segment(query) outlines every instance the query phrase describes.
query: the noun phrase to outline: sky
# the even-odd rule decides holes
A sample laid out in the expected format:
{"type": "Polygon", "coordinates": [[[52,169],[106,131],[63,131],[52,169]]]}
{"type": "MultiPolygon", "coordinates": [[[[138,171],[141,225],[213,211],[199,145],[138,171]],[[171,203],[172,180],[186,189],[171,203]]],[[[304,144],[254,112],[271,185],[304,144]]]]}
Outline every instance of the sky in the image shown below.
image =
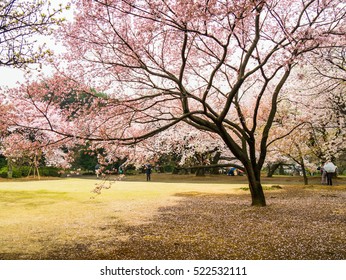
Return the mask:
{"type": "Polygon", "coordinates": [[[25,73],[21,70],[8,67],[0,67],[0,87],[6,86],[7,87],[15,87],[19,81],[20,84],[21,83],[25,81],[24,74],[25,73]]]}
{"type": "MultiPolygon", "coordinates": [[[[23,69],[16,68],[10,67],[0,67],[0,87],[8,87],[10,88],[18,86],[18,83],[24,83],[26,80],[27,72],[23,69]]],[[[42,69],[38,70],[39,68],[37,64],[35,65],[29,65],[30,69],[30,76],[34,77],[39,75],[40,74],[50,75],[54,72],[53,71],[51,67],[47,65],[42,65],[42,69]]],[[[61,51],[62,47],[56,47],[48,46],[49,49],[53,49],[55,53],[57,53],[61,51]]]]}
{"type": "MultiPolygon", "coordinates": [[[[10,88],[18,86],[18,83],[24,83],[26,80],[25,75],[26,77],[26,72],[22,69],[18,69],[11,67],[0,67],[0,87],[8,87],[10,88]]],[[[37,38],[33,38],[34,40],[38,40],[40,44],[42,42],[46,43],[47,47],[52,50],[56,53],[62,52],[62,47],[57,44],[53,38],[49,38],[45,37],[44,39],[37,38]]],[[[48,75],[52,74],[52,69],[47,66],[43,66],[43,69],[39,72],[32,69],[31,73],[34,77],[41,73],[48,75]]],[[[73,12],[71,8],[69,11],[65,11],[61,16],[65,18],[70,21],[73,17],[73,12]]],[[[62,0],[58,1],[52,1],[52,7],[56,6],[60,3],[66,4],[70,2],[66,0],[62,0]]],[[[29,68],[39,68],[34,65],[29,68]]]]}

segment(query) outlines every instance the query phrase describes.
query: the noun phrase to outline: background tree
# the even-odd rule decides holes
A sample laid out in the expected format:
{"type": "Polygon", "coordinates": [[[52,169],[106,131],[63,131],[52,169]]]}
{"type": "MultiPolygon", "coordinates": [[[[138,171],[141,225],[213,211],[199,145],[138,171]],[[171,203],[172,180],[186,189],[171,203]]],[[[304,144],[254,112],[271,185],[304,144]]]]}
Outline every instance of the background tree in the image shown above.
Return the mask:
{"type": "Polygon", "coordinates": [[[319,161],[314,155],[311,148],[309,141],[310,141],[309,134],[310,128],[306,125],[301,127],[277,143],[273,149],[273,150],[289,159],[296,165],[299,166],[299,170],[304,178],[304,184],[308,186],[308,175],[317,170],[318,165],[319,161]]]}
{"type": "Polygon", "coordinates": [[[346,152],[346,47],[340,47],[321,52],[321,57],[324,57],[319,62],[314,64],[315,73],[314,74],[321,82],[319,87],[315,86],[313,92],[324,93],[325,99],[316,98],[320,103],[318,107],[316,103],[309,104],[308,108],[317,107],[317,114],[319,118],[319,122],[315,117],[316,122],[314,135],[316,140],[315,142],[320,144],[321,159],[330,159],[334,160],[338,158],[346,152]],[[323,139],[323,143],[320,139],[320,142],[318,138],[323,139]]]}
{"type": "Polygon", "coordinates": [[[346,150],[346,93],[346,76],[345,53],[345,48],[334,48],[330,50],[321,50],[316,57],[308,58],[309,64],[301,71],[299,75],[312,77],[309,79],[297,79],[296,88],[297,95],[291,97],[291,103],[295,105],[310,121],[309,143],[308,144],[312,152],[320,161],[324,161],[328,159],[335,161],[339,161],[346,150]]]}
{"type": "Polygon", "coordinates": [[[287,121],[279,120],[286,126],[285,130],[289,130],[289,126],[300,123],[305,125],[299,127],[299,129],[273,145],[270,149],[277,155],[285,155],[293,160],[299,165],[304,176],[304,180],[307,185],[307,179],[305,170],[306,164],[310,165],[310,171],[314,171],[315,167],[320,165],[328,159],[334,161],[342,172],[344,164],[342,160],[346,147],[345,136],[346,127],[345,100],[345,83],[346,79],[345,56],[344,48],[336,47],[336,48],[325,50],[318,50],[313,56],[305,56],[306,64],[300,68],[296,69],[294,83],[287,85],[284,98],[290,102],[283,102],[286,106],[279,108],[278,116],[282,117],[287,116],[287,121]]]}
{"type": "MultiPolygon", "coordinates": [[[[50,78],[50,85],[45,81],[37,83],[35,82],[28,85],[24,84],[18,88],[4,90],[0,95],[0,103],[3,104],[2,118],[0,120],[0,125],[3,129],[1,135],[1,142],[0,153],[9,158],[13,158],[17,160],[21,158],[33,158],[38,155],[44,155],[46,164],[55,166],[68,167],[71,160],[68,150],[80,142],[66,137],[63,137],[50,131],[50,126],[55,125],[64,127],[68,130],[72,131],[73,127],[70,120],[74,118],[78,112],[69,108],[65,102],[67,98],[70,98],[74,91],[79,89],[79,87],[75,87],[73,83],[67,83],[65,79],[58,80],[55,78],[50,78]],[[61,99],[56,98],[55,91],[65,92],[65,98],[61,99]],[[66,119],[64,115],[64,110],[70,111],[66,119]]],[[[83,109],[81,104],[87,105],[81,101],[75,103],[83,109]]],[[[82,93],[81,98],[85,98],[82,93]]]]}
{"type": "MultiPolygon", "coordinates": [[[[205,171],[207,171],[218,174],[219,168],[229,166],[232,164],[229,159],[234,160],[234,157],[223,143],[220,138],[213,134],[206,132],[202,132],[193,128],[185,123],[180,123],[172,128],[168,129],[163,133],[154,136],[147,140],[143,140],[141,143],[137,144],[137,149],[141,147],[148,152],[146,152],[147,157],[146,161],[156,160],[161,157],[164,157],[174,159],[174,172],[178,173],[185,172],[196,172],[196,175],[204,176],[205,171]]],[[[238,163],[237,168],[242,168],[238,163]]]]}

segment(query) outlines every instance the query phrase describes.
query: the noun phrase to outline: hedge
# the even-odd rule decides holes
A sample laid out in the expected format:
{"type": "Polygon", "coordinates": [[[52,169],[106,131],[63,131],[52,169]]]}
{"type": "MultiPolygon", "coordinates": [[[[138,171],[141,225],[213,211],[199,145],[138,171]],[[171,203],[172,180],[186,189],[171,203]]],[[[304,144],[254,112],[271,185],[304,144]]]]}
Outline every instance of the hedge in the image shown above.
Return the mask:
{"type": "MultiPolygon", "coordinates": [[[[40,176],[49,177],[60,177],[59,173],[60,169],[55,167],[40,167],[39,170],[40,176]]],[[[30,170],[30,166],[23,166],[21,167],[13,167],[12,178],[19,178],[28,176],[30,170]]],[[[0,177],[5,178],[9,177],[8,176],[8,168],[7,166],[0,168],[0,177]]],[[[33,173],[33,169],[31,169],[31,176],[33,173]]]]}

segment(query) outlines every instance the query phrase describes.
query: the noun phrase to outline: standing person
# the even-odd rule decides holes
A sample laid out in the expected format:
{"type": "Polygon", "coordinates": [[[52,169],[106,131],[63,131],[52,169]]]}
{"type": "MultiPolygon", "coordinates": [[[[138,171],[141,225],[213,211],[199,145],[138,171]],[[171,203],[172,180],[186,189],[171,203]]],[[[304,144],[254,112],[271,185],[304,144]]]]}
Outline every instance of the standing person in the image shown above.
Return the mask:
{"type": "Polygon", "coordinates": [[[322,185],[326,185],[327,183],[327,173],[324,168],[324,165],[323,162],[320,168],[321,176],[321,183],[322,185]]]}
{"type": "Polygon", "coordinates": [[[327,162],[323,167],[324,171],[325,169],[327,180],[327,185],[333,186],[332,185],[332,178],[334,173],[335,173],[337,168],[331,161],[327,161],[327,162]]]}
{"type": "Polygon", "coordinates": [[[149,164],[147,164],[145,169],[146,179],[147,181],[151,181],[151,165],[149,164]]]}
{"type": "Polygon", "coordinates": [[[101,171],[101,167],[100,164],[96,164],[95,168],[95,172],[98,179],[101,171]]]}

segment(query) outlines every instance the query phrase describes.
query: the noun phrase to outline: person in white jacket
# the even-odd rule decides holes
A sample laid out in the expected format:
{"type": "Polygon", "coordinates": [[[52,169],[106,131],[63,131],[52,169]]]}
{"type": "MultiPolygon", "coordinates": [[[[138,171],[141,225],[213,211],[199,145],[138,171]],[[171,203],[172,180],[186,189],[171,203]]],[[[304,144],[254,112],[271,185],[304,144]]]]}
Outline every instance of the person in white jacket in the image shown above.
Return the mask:
{"type": "Polygon", "coordinates": [[[336,172],[337,166],[334,165],[331,161],[327,161],[325,165],[324,164],[323,168],[326,172],[327,178],[327,185],[333,186],[332,185],[332,178],[334,173],[336,172]]]}

